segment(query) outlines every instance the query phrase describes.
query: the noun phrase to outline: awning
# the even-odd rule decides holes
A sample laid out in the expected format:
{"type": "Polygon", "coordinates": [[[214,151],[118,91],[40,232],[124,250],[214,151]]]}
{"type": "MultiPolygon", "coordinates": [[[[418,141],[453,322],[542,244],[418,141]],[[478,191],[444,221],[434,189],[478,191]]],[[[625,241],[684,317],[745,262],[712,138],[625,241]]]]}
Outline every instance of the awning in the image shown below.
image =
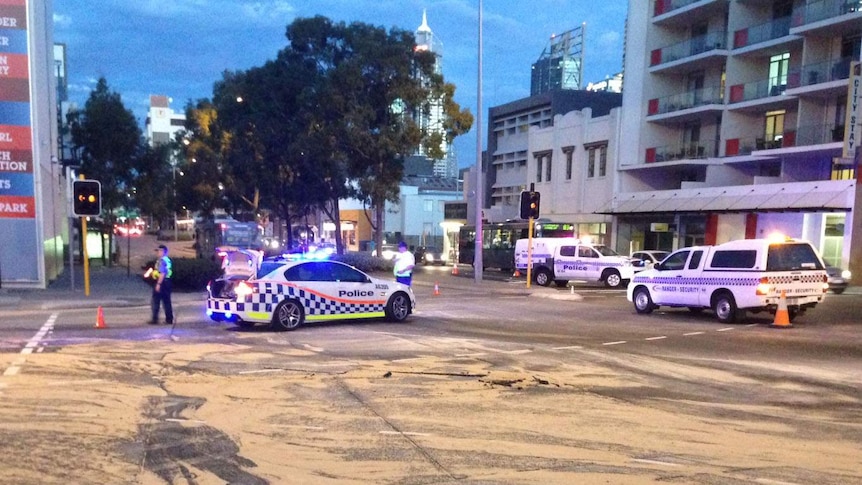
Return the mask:
{"type": "Polygon", "coordinates": [[[822,181],[716,187],[703,187],[687,189],[626,193],[617,195],[596,213],[617,215],[630,214],[725,212],[781,212],[785,211],[810,212],[839,212],[853,210],[856,182],[851,180],[822,181]]]}

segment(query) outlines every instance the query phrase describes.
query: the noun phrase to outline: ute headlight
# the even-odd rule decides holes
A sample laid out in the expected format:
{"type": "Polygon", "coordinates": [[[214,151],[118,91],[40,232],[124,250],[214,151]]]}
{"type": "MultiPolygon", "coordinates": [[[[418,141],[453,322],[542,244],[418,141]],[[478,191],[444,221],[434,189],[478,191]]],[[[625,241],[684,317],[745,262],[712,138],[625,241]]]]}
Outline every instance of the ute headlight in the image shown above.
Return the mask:
{"type": "Polygon", "coordinates": [[[841,273],[841,277],[845,279],[851,279],[851,271],[849,270],[843,270],[841,273]]]}

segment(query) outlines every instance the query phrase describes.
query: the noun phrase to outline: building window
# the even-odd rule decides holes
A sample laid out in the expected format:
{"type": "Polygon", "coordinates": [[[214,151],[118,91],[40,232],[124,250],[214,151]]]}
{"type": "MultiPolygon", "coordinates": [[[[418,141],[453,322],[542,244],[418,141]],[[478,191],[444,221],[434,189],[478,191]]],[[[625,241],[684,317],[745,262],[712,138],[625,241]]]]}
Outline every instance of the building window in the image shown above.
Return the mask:
{"type": "Polygon", "coordinates": [[[537,164],[536,181],[541,183],[542,179],[542,164],[543,160],[541,155],[536,155],[535,158],[537,164]]]}
{"type": "Polygon", "coordinates": [[[606,176],[607,158],[607,146],[603,146],[599,148],[599,172],[597,176],[602,177],[606,176]]]}
{"type": "Polygon", "coordinates": [[[548,153],[543,157],[547,159],[546,168],[546,181],[551,181],[552,177],[552,154],[548,153]]]}
{"type": "Polygon", "coordinates": [[[596,160],[596,153],[597,147],[592,147],[588,149],[587,177],[588,178],[592,178],[595,176],[596,160]]]}
{"type": "Polygon", "coordinates": [[[573,166],[573,155],[574,147],[564,147],[563,151],[566,157],[566,171],[565,180],[572,180],[573,166]]]}
{"type": "Polygon", "coordinates": [[[789,67],[790,54],[789,52],[773,56],[770,59],[769,78],[769,96],[776,96],[784,93],[786,86],[789,67]]]}
{"type": "MultiPolygon", "coordinates": [[[[785,111],[783,110],[767,112],[765,118],[765,129],[764,134],[766,142],[779,142],[783,138],[785,111]]],[[[769,146],[766,148],[774,148],[774,146],[769,146]]]]}

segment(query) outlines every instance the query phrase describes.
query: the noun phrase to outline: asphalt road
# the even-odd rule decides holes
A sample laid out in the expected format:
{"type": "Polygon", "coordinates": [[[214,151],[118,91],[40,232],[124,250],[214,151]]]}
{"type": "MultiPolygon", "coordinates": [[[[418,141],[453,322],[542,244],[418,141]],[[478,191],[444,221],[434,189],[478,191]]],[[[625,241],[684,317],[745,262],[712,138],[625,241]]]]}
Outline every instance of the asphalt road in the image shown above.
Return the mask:
{"type": "Polygon", "coordinates": [[[527,293],[522,282],[489,272],[489,283],[475,286],[468,271],[454,278],[447,267],[421,269],[414,278],[419,309],[405,324],[376,321],[316,324],[283,334],[260,327],[248,330],[207,321],[199,295],[180,295],[176,302],[178,322],[174,327],[145,325],[148,307],[134,306],[105,309],[107,329],[93,329],[93,308],[4,312],[0,324],[0,478],[3,483],[592,483],[862,483],[862,320],[862,298],[859,294],[830,295],[824,304],[796,320],[792,329],[770,329],[771,317],[762,314],[737,325],[721,325],[710,315],[675,309],[637,316],[623,291],[579,284],[575,290],[539,288],[527,293]]]}

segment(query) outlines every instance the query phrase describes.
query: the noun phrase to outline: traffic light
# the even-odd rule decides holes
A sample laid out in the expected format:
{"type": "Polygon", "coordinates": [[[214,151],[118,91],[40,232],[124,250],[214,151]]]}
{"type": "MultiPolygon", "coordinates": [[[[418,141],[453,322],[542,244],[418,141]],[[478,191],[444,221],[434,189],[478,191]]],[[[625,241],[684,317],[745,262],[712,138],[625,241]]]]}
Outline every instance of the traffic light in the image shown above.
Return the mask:
{"type": "Polygon", "coordinates": [[[520,218],[522,219],[539,218],[540,212],[540,193],[535,191],[524,191],[521,193],[520,206],[520,218]]]}
{"type": "Polygon", "coordinates": [[[73,214],[76,216],[98,216],[101,212],[101,185],[99,181],[95,180],[73,180],[73,214]]]}

